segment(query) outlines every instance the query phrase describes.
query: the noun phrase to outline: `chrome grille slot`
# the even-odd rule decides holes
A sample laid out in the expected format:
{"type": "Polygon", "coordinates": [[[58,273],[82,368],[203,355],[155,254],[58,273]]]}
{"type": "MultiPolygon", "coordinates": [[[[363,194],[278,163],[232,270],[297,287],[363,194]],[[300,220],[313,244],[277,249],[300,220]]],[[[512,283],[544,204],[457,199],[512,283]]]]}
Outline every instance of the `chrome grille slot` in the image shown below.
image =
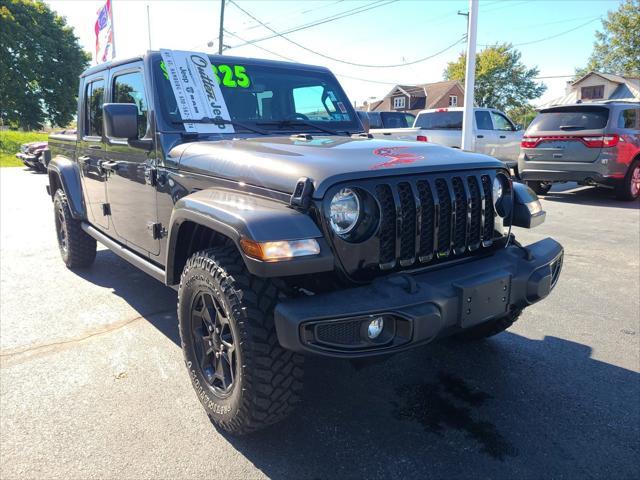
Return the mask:
{"type": "Polygon", "coordinates": [[[481,179],[484,196],[484,206],[483,210],[484,216],[483,235],[483,242],[489,245],[492,241],[494,226],[494,213],[492,197],[492,179],[487,175],[482,175],[481,179]]]}
{"type": "Polygon", "coordinates": [[[453,189],[455,197],[455,215],[454,238],[453,242],[454,248],[454,254],[463,253],[466,247],[467,225],[467,200],[463,183],[460,177],[454,177],[452,180],[453,189]]]}
{"type": "Polygon", "coordinates": [[[437,251],[438,257],[448,256],[449,254],[451,242],[451,214],[452,216],[451,200],[446,180],[440,178],[436,180],[436,186],[439,204],[437,251]]]}
{"type": "Polygon", "coordinates": [[[416,221],[416,205],[411,186],[406,181],[398,184],[397,189],[400,201],[402,222],[401,222],[400,245],[400,262],[403,267],[411,264],[415,261],[415,247],[417,222],[416,221]]]}
{"type": "Polygon", "coordinates": [[[378,200],[380,204],[381,211],[380,230],[380,264],[382,269],[393,268],[395,265],[395,240],[396,210],[390,185],[383,185],[377,185],[375,189],[378,200]]]}
{"type": "Polygon", "coordinates": [[[419,180],[417,183],[417,189],[421,207],[420,224],[421,226],[419,240],[419,262],[428,262],[433,258],[435,227],[435,204],[433,198],[433,194],[429,182],[425,180],[419,180]]]}
{"type": "Polygon", "coordinates": [[[469,249],[473,250],[479,247],[482,240],[482,196],[479,187],[477,178],[472,176],[468,178],[468,183],[471,200],[470,202],[471,206],[469,232],[469,249]]]}

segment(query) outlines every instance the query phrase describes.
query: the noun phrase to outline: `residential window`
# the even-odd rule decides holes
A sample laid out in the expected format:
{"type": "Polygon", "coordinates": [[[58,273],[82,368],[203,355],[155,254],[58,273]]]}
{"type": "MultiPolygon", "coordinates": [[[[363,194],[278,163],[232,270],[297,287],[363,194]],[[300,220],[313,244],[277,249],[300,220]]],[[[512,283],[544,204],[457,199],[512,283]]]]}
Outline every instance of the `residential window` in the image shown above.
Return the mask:
{"type": "Polygon", "coordinates": [[[404,96],[399,96],[401,97],[395,97],[393,100],[393,107],[396,109],[402,109],[406,107],[406,100],[404,96]]]}
{"type": "Polygon", "coordinates": [[[450,95],[449,98],[449,106],[452,107],[457,107],[458,103],[458,99],[457,95],[450,95]]]}
{"type": "Polygon", "coordinates": [[[597,86],[590,86],[581,88],[581,99],[604,99],[604,85],[599,85],[597,86]]]}
{"type": "Polygon", "coordinates": [[[102,115],[105,89],[103,80],[98,80],[87,84],[85,92],[85,109],[84,136],[102,137],[103,127],[102,115]]]}
{"type": "Polygon", "coordinates": [[[139,138],[145,137],[147,130],[147,120],[148,106],[145,93],[143,74],[140,71],[123,74],[114,78],[114,86],[112,95],[114,103],[122,103],[135,104],[138,109],[138,134],[139,138]]]}

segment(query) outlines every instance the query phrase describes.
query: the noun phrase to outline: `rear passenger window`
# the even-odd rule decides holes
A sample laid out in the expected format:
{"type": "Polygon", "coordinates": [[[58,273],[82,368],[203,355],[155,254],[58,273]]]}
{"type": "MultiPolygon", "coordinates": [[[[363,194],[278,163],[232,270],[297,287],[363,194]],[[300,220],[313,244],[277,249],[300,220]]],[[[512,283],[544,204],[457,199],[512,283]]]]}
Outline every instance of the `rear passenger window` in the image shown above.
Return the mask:
{"type": "Polygon", "coordinates": [[[485,111],[475,111],[475,117],[478,130],[492,130],[493,126],[489,112],[485,111]]]}
{"type": "Polygon", "coordinates": [[[133,72],[120,75],[115,77],[113,85],[113,103],[124,103],[135,104],[138,109],[138,132],[139,138],[145,137],[147,130],[147,122],[148,106],[145,93],[143,76],[141,72],[133,72]]]}
{"type": "Polygon", "coordinates": [[[628,109],[622,111],[619,118],[618,125],[619,128],[634,129],[640,129],[639,121],[640,123],[640,109],[628,109]]]}
{"type": "Polygon", "coordinates": [[[87,84],[85,92],[85,112],[84,135],[89,136],[102,137],[103,128],[102,113],[104,98],[104,80],[98,80],[87,84]]]}

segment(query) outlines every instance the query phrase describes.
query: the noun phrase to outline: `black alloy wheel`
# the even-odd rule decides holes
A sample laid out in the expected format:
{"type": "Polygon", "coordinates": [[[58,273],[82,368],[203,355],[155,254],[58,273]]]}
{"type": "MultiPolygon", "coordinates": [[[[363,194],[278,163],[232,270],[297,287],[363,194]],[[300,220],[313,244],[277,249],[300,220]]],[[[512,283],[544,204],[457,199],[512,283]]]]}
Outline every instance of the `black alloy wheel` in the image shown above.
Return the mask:
{"type": "Polygon", "coordinates": [[[194,354],[203,377],[218,396],[223,398],[229,395],[234,387],[237,369],[237,361],[235,340],[228,316],[221,304],[210,291],[200,291],[195,296],[192,304],[190,317],[194,354]]]}

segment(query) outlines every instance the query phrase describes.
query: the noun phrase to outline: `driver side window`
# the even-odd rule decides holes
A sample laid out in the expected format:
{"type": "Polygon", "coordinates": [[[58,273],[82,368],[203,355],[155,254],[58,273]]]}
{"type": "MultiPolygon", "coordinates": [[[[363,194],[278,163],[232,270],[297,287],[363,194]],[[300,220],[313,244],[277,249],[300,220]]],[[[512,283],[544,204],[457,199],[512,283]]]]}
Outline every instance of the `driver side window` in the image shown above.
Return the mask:
{"type": "MultiPolygon", "coordinates": [[[[294,88],[292,91],[295,113],[306,116],[309,120],[324,121],[331,121],[336,120],[336,105],[331,97],[335,97],[332,91],[327,92],[323,86],[319,85],[294,88]]],[[[341,105],[338,102],[338,107],[341,105]]]]}
{"type": "Polygon", "coordinates": [[[507,131],[515,131],[515,128],[511,122],[503,115],[499,113],[495,112],[490,112],[493,120],[494,130],[507,131]]]}

